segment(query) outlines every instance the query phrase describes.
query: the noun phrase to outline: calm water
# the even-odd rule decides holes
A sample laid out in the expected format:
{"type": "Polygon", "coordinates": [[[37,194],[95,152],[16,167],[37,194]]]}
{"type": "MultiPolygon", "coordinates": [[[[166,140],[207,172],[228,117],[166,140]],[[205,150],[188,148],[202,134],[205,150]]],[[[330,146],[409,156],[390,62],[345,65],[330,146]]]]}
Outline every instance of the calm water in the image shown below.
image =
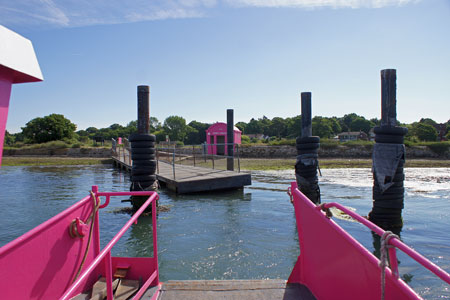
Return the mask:
{"type": "MultiPolygon", "coordinates": [[[[286,193],[286,189],[294,178],[293,171],[253,172],[253,185],[242,190],[218,194],[176,195],[164,190],[160,192],[160,203],[170,207],[170,211],[160,213],[158,220],[158,241],[161,279],[227,279],[282,278],[287,279],[299,253],[293,208],[286,193]]],[[[88,194],[92,184],[97,184],[102,191],[123,191],[129,188],[128,176],[112,168],[100,166],[64,167],[4,167],[0,169],[0,203],[4,209],[0,210],[0,247],[63,210],[88,194]]],[[[404,241],[449,272],[450,264],[450,169],[411,169],[406,169],[404,227],[401,236],[404,241]]],[[[329,169],[322,171],[321,183],[322,199],[327,202],[338,202],[354,209],[363,216],[371,210],[371,174],[369,169],[329,169]]],[[[404,255],[399,254],[400,268],[403,277],[410,279],[410,285],[426,299],[450,299],[449,286],[438,281],[427,271],[404,255]]],[[[151,217],[142,217],[114,248],[114,256],[150,256],[152,252],[151,217]]],[[[130,216],[119,212],[120,208],[130,206],[117,199],[101,212],[102,245],[105,245],[130,216]]],[[[372,236],[368,230],[356,223],[333,218],[373,253],[374,248],[372,236]]]]}

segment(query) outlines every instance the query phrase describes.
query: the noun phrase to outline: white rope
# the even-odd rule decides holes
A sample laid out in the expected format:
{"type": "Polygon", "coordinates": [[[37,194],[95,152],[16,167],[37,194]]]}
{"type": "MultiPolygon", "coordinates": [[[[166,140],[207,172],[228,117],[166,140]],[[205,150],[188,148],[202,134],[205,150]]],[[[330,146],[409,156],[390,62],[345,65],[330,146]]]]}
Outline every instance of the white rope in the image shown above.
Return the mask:
{"type": "Polygon", "coordinates": [[[393,248],[395,246],[389,245],[389,240],[392,238],[399,238],[398,236],[390,231],[385,231],[381,237],[381,243],[380,252],[381,252],[379,265],[381,269],[381,299],[384,300],[385,298],[385,269],[387,265],[388,267],[389,262],[388,261],[388,250],[389,248],[393,248]]]}

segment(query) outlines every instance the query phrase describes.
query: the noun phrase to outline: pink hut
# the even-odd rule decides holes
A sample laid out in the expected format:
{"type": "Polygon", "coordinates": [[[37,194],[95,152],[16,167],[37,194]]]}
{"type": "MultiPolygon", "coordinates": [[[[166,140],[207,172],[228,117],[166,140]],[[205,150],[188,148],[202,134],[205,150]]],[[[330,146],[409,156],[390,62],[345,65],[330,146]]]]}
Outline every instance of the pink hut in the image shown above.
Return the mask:
{"type": "MultiPolygon", "coordinates": [[[[221,155],[227,155],[227,146],[226,148],[227,140],[227,123],[217,122],[209,127],[206,131],[206,136],[208,147],[208,154],[221,155]]],[[[234,126],[234,144],[241,144],[241,136],[242,132],[238,128],[234,126]]]]}

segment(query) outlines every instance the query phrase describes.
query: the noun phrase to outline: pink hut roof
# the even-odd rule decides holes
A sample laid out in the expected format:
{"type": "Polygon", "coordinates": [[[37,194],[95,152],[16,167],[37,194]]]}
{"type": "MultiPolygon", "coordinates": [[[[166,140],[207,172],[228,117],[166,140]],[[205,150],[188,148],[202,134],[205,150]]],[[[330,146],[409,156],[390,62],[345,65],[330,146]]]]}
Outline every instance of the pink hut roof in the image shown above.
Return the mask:
{"type": "MultiPolygon", "coordinates": [[[[222,122],[217,122],[209,127],[206,131],[207,132],[217,132],[218,134],[221,133],[226,133],[227,129],[227,124],[222,122]]],[[[241,133],[241,132],[235,125],[234,127],[234,132],[238,132],[241,133]]]]}

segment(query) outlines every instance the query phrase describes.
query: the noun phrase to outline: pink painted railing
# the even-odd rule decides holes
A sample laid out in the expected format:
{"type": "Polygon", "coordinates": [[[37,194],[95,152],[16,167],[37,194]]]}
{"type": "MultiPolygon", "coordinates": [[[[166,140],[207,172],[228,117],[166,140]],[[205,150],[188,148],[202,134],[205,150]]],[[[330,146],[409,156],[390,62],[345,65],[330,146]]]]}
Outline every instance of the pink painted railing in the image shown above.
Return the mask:
{"type": "MultiPolygon", "coordinates": [[[[141,287],[133,299],[140,299],[147,289],[152,283],[159,286],[159,277],[157,249],[157,240],[156,207],[156,202],[159,197],[157,193],[149,191],[135,192],[98,192],[97,186],[93,186],[93,192],[96,197],[106,197],[106,202],[98,207],[101,208],[108,206],[111,196],[149,196],[149,198],[121,229],[107,245],[84,270],[76,281],[68,288],[60,299],[62,300],[69,299],[79,293],[79,288],[89,275],[95,271],[99,264],[103,262],[107,288],[107,300],[113,300],[113,290],[112,286],[113,276],[113,261],[111,255],[111,250],[114,246],[131,226],[134,222],[136,224],[139,217],[151,203],[152,205],[152,219],[153,241],[153,264],[156,268],[141,287]]],[[[153,295],[152,299],[156,299],[158,295],[158,291],[153,295]]],[[[136,258],[128,258],[128,260],[136,260],[136,258]]]]}
{"type": "MultiPolygon", "coordinates": [[[[101,208],[107,207],[112,196],[149,196],[148,200],[144,204],[131,218],[102,251],[100,247],[99,212],[95,212],[90,248],[88,236],[82,237],[75,237],[69,233],[74,220],[89,220],[94,208],[94,199],[90,196],[85,197],[72,206],[11,242],[0,248],[0,283],[1,299],[69,299],[74,295],[90,289],[100,276],[107,277],[108,299],[112,299],[111,288],[112,272],[118,267],[128,266],[127,278],[135,280],[141,279],[145,282],[134,299],[141,297],[150,285],[159,287],[159,281],[157,248],[156,213],[152,213],[153,239],[153,257],[111,257],[111,249],[151,203],[152,211],[156,211],[156,202],[158,195],[154,192],[121,192],[107,193],[99,192],[97,187],[93,186],[92,190],[95,196],[95,203],[101,208]],[[79,277],[73,282],[77,272],[82,264],[84,253],[86,258],[79,277]],[[100,204],[98,197],[106,197],[105,203],[100,204]]],[[[86,225],[81,225],[80,233],[86,233],[86,225]]]]}
{"type": "MultiPolygon", "coordinates": [[[[370,229],[381,237],[385,231],[374,224],[355,213],[336,203],[327,203],[318,207],[297,189],[297,184],[292,181],[291,188],[296,217],[300,248],[300,255],[289,278],[288,282],[305,284],[318,299],[380,299],[382,294],[382,286],[380,262],[376,257],[332,220],[328,219],[322,208],[336,207],[370,229]]],[[[385,269],[385,281],[384,285],[385,299],[421,299],[404,281],[399,278],[396,252],[397,248],[405,253],[446,282],[450,284],[450,275],[418,253],[413,250],[398,239],[392,238],[386,242],[396,248],[388,248],[389,253],[390,267],[385,269]]]]}

